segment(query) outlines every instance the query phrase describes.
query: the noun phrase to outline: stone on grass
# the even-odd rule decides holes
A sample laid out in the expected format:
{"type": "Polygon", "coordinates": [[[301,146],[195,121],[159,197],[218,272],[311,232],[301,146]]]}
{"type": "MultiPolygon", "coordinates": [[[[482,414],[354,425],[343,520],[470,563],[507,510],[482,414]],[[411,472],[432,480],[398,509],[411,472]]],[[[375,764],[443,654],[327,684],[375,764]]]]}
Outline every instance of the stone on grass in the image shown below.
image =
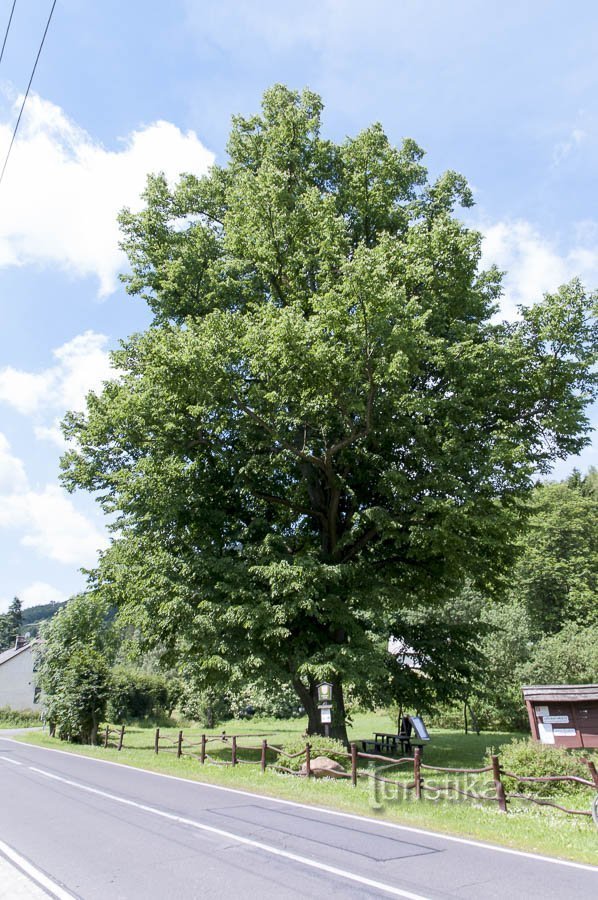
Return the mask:
{"type": "MultiPolygon", "coordinates": [[[[325,756],[318,756],[310,761],[310,766],[311,774],[317,777],[323,777],[330,776],[334,777],[333,773],[338,772],[344,772],[344,768],[337,762],[325,756]]],[[[301,775],[307,775],[306,763],[303,763],[300,770],[301,775]]]]}

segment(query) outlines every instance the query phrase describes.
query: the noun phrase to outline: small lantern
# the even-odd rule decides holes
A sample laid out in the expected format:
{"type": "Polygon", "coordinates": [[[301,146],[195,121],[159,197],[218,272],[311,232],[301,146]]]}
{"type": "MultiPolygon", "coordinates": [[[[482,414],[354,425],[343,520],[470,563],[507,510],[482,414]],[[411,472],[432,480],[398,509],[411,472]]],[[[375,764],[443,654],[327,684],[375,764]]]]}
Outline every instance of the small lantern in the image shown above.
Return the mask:
{"type": "Polygon", "coordinates": [[[323,682],[317,685],[318,703],[331,703],[332,699],[332,693],[333,685],[327,682],[323,682]]]}

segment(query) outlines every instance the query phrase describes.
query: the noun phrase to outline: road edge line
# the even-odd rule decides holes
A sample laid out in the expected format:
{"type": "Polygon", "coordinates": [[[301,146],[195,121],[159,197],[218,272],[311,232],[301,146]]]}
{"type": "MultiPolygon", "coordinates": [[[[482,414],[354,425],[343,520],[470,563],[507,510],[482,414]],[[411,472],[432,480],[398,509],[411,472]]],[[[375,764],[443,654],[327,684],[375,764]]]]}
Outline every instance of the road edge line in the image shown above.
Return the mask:
{"type": "Polygon", "coordinates": [[[33,882],[58,900],[76,900],[76,896],[62,887],[50,877],[36,867],[24,857],[0,839],[0,853],[19,870],[33,882]]]}
{"type": "Polygon", "coordinates": [[[350,819],[396,830],[407,831],[416,834],[433,837],[497,852],[505,853],[554,864],[580,869],[598,874],[598,866],[507,847],[460,836],[397,823],[362,815],[265,795],[255,792],[173,775],[110,760],[106,760],[54,748],[45,747],[0,736],[0,740],[6,741],[38,750],[57,753],[72,758],[84,759],[102,764],[140,772],[149,775],[170,779],[185,783],[228,792],[272,802],[350,819]]]}
{"type": "Polygon", "coordinates": [[[423,895],[340,868],[272,845],[182,816],[106,791],[80,783],[33,766],[27,768],[43,777],[55,780],[78,789],[168,820],[242,844],[299,864],[306,867],[318,870],[355,883],[382,891],[405,900],[431,900],[423,895]]]}

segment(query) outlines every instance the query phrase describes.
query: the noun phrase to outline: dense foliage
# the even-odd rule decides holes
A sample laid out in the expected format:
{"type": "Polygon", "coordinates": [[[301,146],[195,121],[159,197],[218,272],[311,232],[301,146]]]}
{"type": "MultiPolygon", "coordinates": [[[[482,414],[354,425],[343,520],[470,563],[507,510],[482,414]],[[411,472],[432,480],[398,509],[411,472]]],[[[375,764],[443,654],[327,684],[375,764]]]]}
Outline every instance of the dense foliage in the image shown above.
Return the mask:
{"type": "Polygon", "coordinates": [[[107,718],[112,722],[121,724],[137,720],[149,719],[155,721],[167,718],[171,715],[181,696],[181,685],[178,680],[155,673],[143,672],[130,667],[121,665],[113,668],[110,675],[107,718]]]}
{"type": "Polygon", "coordinates": [[[122,374],[99,395],[90,395],[86,413],[69,415],[65,429],[74,446],[63,459],[65,484],[96,492],[105,510],[115,516],[115,539],[95,574],[95,589],[140,628],[148,646],[158,643],[174,656],[195,660],[203,686],[217,692],[234,677],[291,683],[308,714],[311,733],[320,729],[314,694],[318,679],[334,682],[335,734],[344,738],[345,686],[363,704],[382,702],[400,690],[387,639],[418,632],[425,664],[455,672],[455,685],[467,679],[466,630],[450,643],[433,624],[466,584],[489,596],[510,560],[533,475],[584,446],[589,425],[584,412],[596,382],[590,371],[596,336],[589,318],[596,301],[575,281],[523,311],[517,323],[501,324],[493,319],[501,289],[498,271],[480,272],[481,236],[456,220],[454,209],[473,202],[465,179],[451,171],[430,182],[418,146],[410,139],[395,149],[378,124],[337,145],[320,137],[321,100],[306,90],[301,96],[278,85],[265,94],[261,115],[234,119],[226,164],[200,179],[186,174],[172,191],[162,175],[149,178],[143,212],[122,214],[123,244],[131,264],[127,290],[146,299],[154,314],[153,326],[123,343],[113,360],[122,374]]]}
{"type": "MultiPolygon", "coordinates": [[[[544,744],[528,739],[514,740],[502,746],[500,752],[501,767],[507,772],[522,776],[533,777],[560,776],[575,776],[589,780],[591,776],[586,761],[587,757],[597,761],[598,755],[592,751],[576,752],[544,744]]],[[[591,791],[572,782],[525,783],[507,776],[504,780],[505,789],[539,797],[550,797],[556,795],[570,795],[579,799],[581,809],[587,809],[592,798],[591,791]]]]}
{"type": "Polygon", "coordinates": [[[92,594],[82,594],[74,598],[43,627],[43,642],[37,647],[37,681],[43,693],[43,704],[50,729],[64,739],[84,743],[95,743],[100,722],[105,718],[109,689],[110,668],[116,649],[116,637],[107,604],[99,597],[92,594]]]}
{"type": "Polygon", "coordinates": [[[471,617],[485,626],[479,645],[481,663],[466,693],[484,726],[527,729],[528,722],[521,692],[522,684],[593,683],[598,679],[598,605],[596,599],[598,580],[598,473],[592,469],[584,476],[577,472],[561,483],[537,483],[529,502],[531,515],[518,541],[519,556],[507,573],[501,602],[489,602],[489,598],[479,595],[471,608],[471,617]]]}

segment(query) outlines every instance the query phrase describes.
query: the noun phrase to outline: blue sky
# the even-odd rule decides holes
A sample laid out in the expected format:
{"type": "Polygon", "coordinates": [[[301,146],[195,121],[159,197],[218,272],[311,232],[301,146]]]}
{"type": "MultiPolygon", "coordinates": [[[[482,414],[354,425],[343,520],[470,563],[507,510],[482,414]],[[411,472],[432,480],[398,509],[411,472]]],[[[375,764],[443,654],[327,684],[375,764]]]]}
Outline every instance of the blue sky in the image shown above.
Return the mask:
{"type": "MultiPolygon", "coordinates": [[[[85,391],[109,375],[107,352],[122,337],[149,322],[142,302],[124,295],[116,275],[126,266],[117,246],[116,211],[125,204],[135,206],[147,172],[163,169],[172,180],[182,171],[204,172],[214,158],[223,161],[231,114],[255,112],[264,89],[276,81],[317,90],[325,100],[324,131],[335,140],[380,120],[393,141],[412,136],[425,150],[432,175],[450,167],[465,173],[475,192],[476,206],[467,219],[485,233],[485,259],[508,271],[503,310],[510,317],[517,302],[531,302],[576,274],[592,289],[598,288],[598,212],[595,207],[598,170],[598,7],[589,0],[563,2],[417,2],[413,0],[303,0],[299,3],[246,0],[174,0],[170,3],[59,0],[0,195],[0,612],[17,593],[27,605],[66,598],[86,583],[79,568],[92,566],[106,535],[101,516],[87,496],[68,497],[57,484],[60,436],[56,426],[67,408],[80,408],[85,391]]],[[[0,68],[0,155],[4,156],[51,1],[20,0],[0,68]]],[[[597,463],[596,442],[579,459],[558,464],[556,476],[597,463]]],[[[1,4],[0,28],[3,32],[11,4],[1,4]]]]}

